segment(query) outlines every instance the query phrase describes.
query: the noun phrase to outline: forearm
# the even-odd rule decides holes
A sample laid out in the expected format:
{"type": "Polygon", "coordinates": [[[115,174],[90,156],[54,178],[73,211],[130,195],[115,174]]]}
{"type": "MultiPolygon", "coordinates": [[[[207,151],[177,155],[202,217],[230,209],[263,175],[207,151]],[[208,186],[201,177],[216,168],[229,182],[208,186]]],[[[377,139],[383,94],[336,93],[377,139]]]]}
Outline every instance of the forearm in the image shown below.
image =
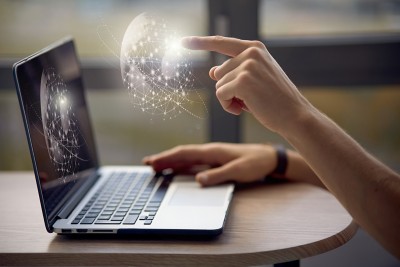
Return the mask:
{"type": "Polygon", "coordinates": [[[284,178],[290,181],[297,182],[303,182],[324,188],[326,188],[319,178],[315,173],[309,166],[301,155],[295,151],[291,150],[287,150],[288,162],[286,173],[284,178]]]}
{"type": "Polygon", "coordinates": [[[400,177],[369,154],[356,142],[332,121],[310,105],[291,122],[287,124],[287,128],[281,133],[298,151],[321,180],[328,190],[332,192],[360,225],[398,257],[400,257],[400,218],[399,214],[400,208],[400,177]]]}

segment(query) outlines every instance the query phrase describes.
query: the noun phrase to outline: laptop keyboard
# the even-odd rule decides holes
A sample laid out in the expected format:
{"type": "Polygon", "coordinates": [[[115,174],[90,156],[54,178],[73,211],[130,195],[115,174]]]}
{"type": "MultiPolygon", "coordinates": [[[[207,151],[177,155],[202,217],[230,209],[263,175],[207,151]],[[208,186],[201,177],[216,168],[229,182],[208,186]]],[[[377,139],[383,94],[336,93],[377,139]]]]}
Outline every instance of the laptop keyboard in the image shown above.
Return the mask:
{"type": "Polygon", "coordinates": [[[143,225],[150,225],[155,217],[158,210],[169,186],[171,179],[166,177],[149,177],[153,174],[145,173],[117,172],[112,174],[108,180],[92,197],[73,220],[71,224],[108,224],[117,225],[121,224],[128,225],[132,225],[137,224],[138,220],[143,221],[143,225]],[[160,185],[154,193],[155,187],[159,179],[163,179],[160,185]]]}

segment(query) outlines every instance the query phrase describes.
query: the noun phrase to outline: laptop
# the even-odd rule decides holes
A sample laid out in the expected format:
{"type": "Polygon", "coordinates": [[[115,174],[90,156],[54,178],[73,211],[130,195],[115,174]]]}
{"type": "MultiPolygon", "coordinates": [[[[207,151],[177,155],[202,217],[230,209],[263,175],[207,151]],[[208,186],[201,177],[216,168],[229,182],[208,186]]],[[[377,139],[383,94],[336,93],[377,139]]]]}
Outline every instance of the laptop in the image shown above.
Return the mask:
{"type": "Polygon", "coordinates": [[[234,187],[231,183],[208,188],[203,188],[196,183],[192,175],[175,175],[169,172],[156,173],[148,166],[100,166],[86,100],[80,65],[72,38],[66,38],[14,64],[13,73],[33,165],[44,220],[47,231],[62,234],[93,234],[97,233],[128,234],[218,235],[222,233],[234,187]]]}

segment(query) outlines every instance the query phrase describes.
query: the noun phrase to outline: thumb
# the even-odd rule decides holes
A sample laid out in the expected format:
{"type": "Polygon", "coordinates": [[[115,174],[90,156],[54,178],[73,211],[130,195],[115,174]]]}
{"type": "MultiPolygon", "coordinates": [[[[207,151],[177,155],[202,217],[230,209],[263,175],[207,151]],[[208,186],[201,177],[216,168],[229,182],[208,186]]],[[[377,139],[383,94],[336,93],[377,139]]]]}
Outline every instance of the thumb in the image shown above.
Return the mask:
{"type": "Polygon", "coordinates": [[[211,68],[209,72],[209,74],[210,78],[216,81],[218,80],[215,76],[215,71],[218,67],[219,66],[215,66],[211,68]]]}

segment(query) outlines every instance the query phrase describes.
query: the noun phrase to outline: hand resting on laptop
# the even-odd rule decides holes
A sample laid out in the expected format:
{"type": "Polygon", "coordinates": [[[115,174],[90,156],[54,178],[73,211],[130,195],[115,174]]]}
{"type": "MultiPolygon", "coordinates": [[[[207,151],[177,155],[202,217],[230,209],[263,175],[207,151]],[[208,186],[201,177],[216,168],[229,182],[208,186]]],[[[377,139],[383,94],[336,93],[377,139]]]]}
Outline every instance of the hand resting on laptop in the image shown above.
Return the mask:
{"type": "Polygon", "coordinates": [[[231,181],[246,183],[262,180],[270,175],[276,178],[285,179],[293,181],[304,181],[319,186],[324,187],[320,180],[297,152],[290,150],[286,150],[289,163],[284,175],[274,174],[278,159],[274,146],[267,144],[241,144],[219,143],[207,143],[209,144],[179,146],[152,156],[145,157],[143,161],[145,164],[150,165],[158,172],[171,167],[176,173],[185,172],[198,165],[211,167],[197,173],[195,177],[198,182],[203,186],[209,186],[231,181]]]}

